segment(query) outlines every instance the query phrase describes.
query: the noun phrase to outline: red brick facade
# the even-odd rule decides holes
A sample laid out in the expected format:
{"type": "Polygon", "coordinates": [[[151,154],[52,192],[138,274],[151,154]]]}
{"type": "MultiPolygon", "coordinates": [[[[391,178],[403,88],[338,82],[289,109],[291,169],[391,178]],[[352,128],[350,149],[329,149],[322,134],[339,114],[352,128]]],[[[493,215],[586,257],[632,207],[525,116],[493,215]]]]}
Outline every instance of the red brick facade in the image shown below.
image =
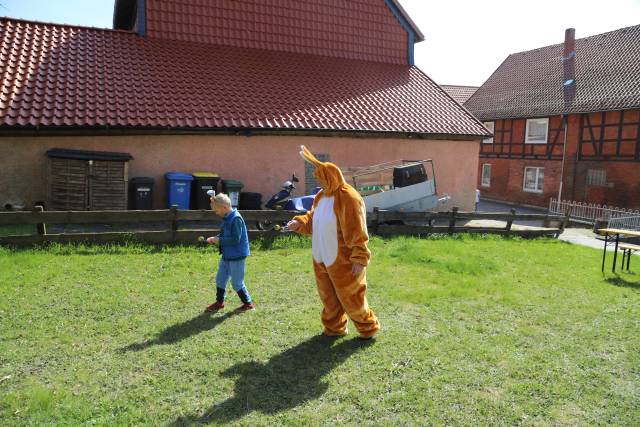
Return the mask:
{"type": "MultiPolygon", "coordinates": [[[[478,184],[483,197],[544,207],[548,206],[550,198],[558,198],[561,176],[563,181],[562,198],[591,203],[605,204],[627,208],[640,208],[640,110],[569,114],[564,159],[564,170],[562,174],[564,130],[561,116],[549,117],[546,143],[525,143],[525,136],[527,119],[506,119],[494,121],[494,137],[492,143],[485,142],[481,145],[478,177],[478,184]],[[542,189],[531,189],[531,181],[528,192],[524,187],[525,168],[543,168],[544,177],[541,181],[542,189]],[[483,184],[483,165],[490,165],[489,185],[483,184]]],[[[542,172],[530,170],[532,177],[542,172]]]]}

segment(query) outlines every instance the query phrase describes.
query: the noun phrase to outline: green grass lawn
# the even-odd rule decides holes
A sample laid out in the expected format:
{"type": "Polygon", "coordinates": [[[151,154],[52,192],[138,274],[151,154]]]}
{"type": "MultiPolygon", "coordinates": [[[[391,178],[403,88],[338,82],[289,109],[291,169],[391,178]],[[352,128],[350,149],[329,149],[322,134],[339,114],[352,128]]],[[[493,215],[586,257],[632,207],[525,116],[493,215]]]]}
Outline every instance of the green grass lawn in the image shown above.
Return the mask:
{"type": "MultiPolygon", "coordinates": [[[[0,420],[2,425],[185,425],[196,423],[256,425],[630,425],[640,425],[640,274],[640,256],[631,261],[636,274],[600,275],[600,251],[549,240],[478,238],[372,240],[373,261],[368,271],[370,303],[380,318],[382,329],[375,342],[360,342],[351,324],[349,336],[335,340],[319,338],[321,306],[314,285],[308,240],[286,239],[267,249],[256,246],[248,263],[247,284],[259,308],[254,312],[235,314],[229,309],[213,315],[202,315],[202,309],[213,300],[216,250],[204,247],[100,246],[52,245],[46,249],[20,250],[0,249],[0,420]]],[[[231,309],[240,302],[232,294],[231,309]]]]}

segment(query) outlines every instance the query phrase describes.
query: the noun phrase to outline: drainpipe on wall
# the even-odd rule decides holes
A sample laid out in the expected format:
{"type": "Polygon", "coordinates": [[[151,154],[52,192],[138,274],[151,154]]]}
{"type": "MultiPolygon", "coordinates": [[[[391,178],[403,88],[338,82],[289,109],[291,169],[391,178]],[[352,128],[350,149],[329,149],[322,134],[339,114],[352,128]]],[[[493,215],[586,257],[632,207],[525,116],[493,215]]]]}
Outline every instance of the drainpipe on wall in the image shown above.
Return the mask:
{"type": "Polygon", "coordinates": [[[559,182],[558,202],[561,201],[563,186],[564,173],[564,169],[566,153],[567,133],[568,121],[568,117],[567,113],[562,115],[562,120],[564,124],[564,128],[563,149],[561,167],[560,184],[559,182]]]}
{"type": "Polygon", "coordinates": [[[558,201],[562,201],[562,195],[564,175],[564,169],[566,153],[567,135],[569,113],[574,101],[576,88],[575,75],[575,29],[569,28],[565,30],[565,37],[562,61],[563,61],[563,88],[564,112],[562,115],[562,120],[564,124],[564,134],[560,181],[558,195],[558,201]]]}

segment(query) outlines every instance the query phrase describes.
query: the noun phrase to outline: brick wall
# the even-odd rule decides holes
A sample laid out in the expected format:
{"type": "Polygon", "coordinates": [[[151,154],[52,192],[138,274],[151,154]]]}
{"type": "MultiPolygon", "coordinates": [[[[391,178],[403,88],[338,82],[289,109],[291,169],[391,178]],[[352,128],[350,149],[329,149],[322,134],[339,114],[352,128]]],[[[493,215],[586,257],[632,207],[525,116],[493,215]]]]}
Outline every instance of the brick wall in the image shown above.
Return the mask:
{"type": "MultiPolygon", "coordinates": [[[[592,113],[583,115],[575,114],[569,116],[568,122],[562,198],[591,203],[604,204],[626,208],[640,208],[640,159],[637,154],[640,150],[640,110],[630,110],[623,112],[592,113]],[[603,180],[594,184],[590,174],[603,180]]],[[[495,120],[495,135],[493,144],[482,144],[479,161],[478,184],[484,197],[512,202],[547,207],[550,198],[558,198],[562,165],[562,145],[564,138],[560,116],[549,117],[548,143],[528,147],[524,142],[526,119],[495,120]],[[544,180],[542,192],[531,192],[523,190],[524,167],[544,167],[544,180]],[[491,164],[491,181],[489,186],[482,186],[482,172],[484,164],[491,164]]]]}
{"type": "Polygon", "coordinates": [[[483,164],[491,164],[491,180],[489,186],[479,186],[482,197],[508,201],[510,202],[544,207],[548,205],[550,197],[557,197],[560,177],[561,161],[555,161],[512,159],[480,159],[478,173],[481,177],[483,164]],[[528,191],[524,189],[524,173],[526,167],[537,168],[543,168],[544,176],[543,187],[541,192],[528,191]]]}
{"type": "Polygon", "coordinates": [[[583,161],[578,163],[574,196],[575,200],[591,203],[604,204],[626,208],[632,208],[636,209],[640,208],[640,165],[633,162],[587,162],[583,161]],[[603,185],[587,186],[587,177],[589,169],[605,171],[606,181],[603,185]]]}

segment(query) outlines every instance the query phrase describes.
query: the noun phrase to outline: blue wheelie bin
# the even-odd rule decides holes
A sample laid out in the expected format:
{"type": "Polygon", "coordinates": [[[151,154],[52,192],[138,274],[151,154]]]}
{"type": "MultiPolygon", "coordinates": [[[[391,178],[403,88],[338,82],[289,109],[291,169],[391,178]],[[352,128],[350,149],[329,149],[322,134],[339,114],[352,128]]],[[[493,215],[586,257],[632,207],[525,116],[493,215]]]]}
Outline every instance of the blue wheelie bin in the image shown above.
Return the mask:
{"type": "Polygon", "coordinates": [[[179,209],[187,210],[189,207],[191,187],[191,183],[193,179],[192,175],[180,172],[169,172],[165,174],[167,186],[167,207],[170,208],[173,204],[177,205],[179,209]]]}

